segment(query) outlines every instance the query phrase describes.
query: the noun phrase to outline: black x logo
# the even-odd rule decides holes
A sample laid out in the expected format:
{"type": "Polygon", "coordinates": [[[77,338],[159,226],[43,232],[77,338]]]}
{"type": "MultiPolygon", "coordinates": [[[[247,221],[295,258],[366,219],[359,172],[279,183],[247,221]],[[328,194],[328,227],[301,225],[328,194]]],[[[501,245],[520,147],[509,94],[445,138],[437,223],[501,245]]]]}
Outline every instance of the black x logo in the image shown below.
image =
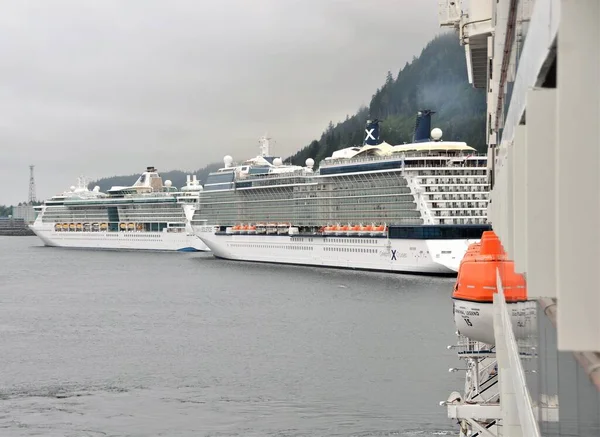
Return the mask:
{"type": "Polygon", "coordinates": [[[391,250],[391,260],[396,260],[396,250],[391,250]]]}

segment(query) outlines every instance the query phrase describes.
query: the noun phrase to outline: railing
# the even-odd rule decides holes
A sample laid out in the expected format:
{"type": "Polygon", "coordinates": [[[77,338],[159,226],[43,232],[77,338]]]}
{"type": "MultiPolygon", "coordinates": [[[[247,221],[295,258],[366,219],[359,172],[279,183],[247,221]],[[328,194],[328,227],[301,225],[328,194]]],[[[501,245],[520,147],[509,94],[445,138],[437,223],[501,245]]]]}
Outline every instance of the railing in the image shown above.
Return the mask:
{"type": "MultiPolygon", "coordinates": [[[[471,160],[478,160],[483,158],[487,159],[487,154],[474,154],[466,153],[454,155],[425,153],[413,153],[407,154],[405,152],[404,160],[407,165],[415,158],[425,158],[433,160],[453,161],[456,163],[471,160]]],[[[325,167],[347,163],[353,163],[373,162],[391,160],[403,161],[403,157],[399,153],[401,152],[395,152],[394,154],[381,156],[370,156],[355,158],[341,158],[329,159],[321,161],[320,167],[325,167]]],[[[438,167],[445,167],[448,165],[441,165],[438,167]]]]}
{"type": "Polygon", "coordinates": [[[494,318],[494,330],[499,374],[500,378],[500,397],[501,401],[503,434],[507,436],[541,437],[538,423],[535,417],[530,395],[526,383],[524,370],[522,365],[518,347],[512,327],[511,317],[508,311],[499,270],[497,273],[497,292],[493,296],[494,318]]]}

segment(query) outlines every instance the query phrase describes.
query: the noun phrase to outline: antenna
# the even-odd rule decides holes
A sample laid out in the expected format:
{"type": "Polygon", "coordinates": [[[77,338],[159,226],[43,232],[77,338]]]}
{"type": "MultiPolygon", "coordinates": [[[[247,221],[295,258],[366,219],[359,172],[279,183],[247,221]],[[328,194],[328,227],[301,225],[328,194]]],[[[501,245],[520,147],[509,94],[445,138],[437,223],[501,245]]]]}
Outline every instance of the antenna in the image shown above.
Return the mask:
{"type": "Polygon", "coordinates": [[[29,165],[30,172],[29,185],[29,196],[28,198],[29,204],[36,202],[36,191],[34,175],[34,165],[29,165]]]}
{"type": "Polygon", "coordinates": [[[266,134],[260,138],[259,139],[261,156],[266,157],[271,156],[270,153],[270,144],[269,140],[271,140],[272,139],[266,135],[268,134],[266,134]]]}

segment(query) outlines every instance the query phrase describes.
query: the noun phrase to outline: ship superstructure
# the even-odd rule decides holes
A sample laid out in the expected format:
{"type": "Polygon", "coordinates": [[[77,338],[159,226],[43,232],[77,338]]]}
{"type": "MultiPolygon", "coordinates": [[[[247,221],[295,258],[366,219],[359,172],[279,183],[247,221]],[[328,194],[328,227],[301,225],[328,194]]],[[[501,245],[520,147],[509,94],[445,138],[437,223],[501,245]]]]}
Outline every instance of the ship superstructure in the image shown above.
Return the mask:
{"type": "Polygon", "coordinates": [[[69,190],[46,201],[43,205],[36,207],[38,215],[31,228],[47,246],[105,249],[134,249],[180,251],[200,251],[208,249],[191,229],[190,220],[198,203],[198,197],[202,188],[195,176],[188,176],[186,185],[179,190],[173,187],[170,180],[163,182],[155,167],[148,167],[132,186],[120,187],[113,187],[105,193],[100,192],[99,186],[89,191],[86,179],[80,176],[77,186],[72,186],[69,190]]]}
{"type": "Polygon", "coordinates": [[[230,155],[224,158],[225,167],[209,175],[192,222],[193,228],[216,256],[231,259],[393,271],[436,273],[454,273],[469,243],[478,239],[487,227],[486,211],[488,198],[487,159],[465,143],[441,141],[442,132],[437,128],[430,132],[432,111],[424,110],[418,113],[413,143],[394,146],[379,140],[379,120],[367,122],[365,144],[336,151],[322,162],[318,171],[314,171],[314,161],[308,158],[304,166],[284,164],[280,158],[270,156],[267,138],[261,138],[261,155],[235,166],[230,155]]]}

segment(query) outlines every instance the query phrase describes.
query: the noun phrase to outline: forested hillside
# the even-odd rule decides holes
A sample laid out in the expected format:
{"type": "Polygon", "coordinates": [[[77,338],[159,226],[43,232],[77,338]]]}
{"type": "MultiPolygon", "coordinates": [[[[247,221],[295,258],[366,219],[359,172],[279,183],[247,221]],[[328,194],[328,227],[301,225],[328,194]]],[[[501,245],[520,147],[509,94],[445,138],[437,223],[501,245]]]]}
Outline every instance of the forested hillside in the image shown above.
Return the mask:
{"type": "MultiPolygon", "coordinates": [[[[371,99],[369,107],[361,107],[357,113],[334,125],[331,121],[319,140],[314,140],[308,145],[284,161],[304,166],[305,159],[312,157],[317,164],[338,149],[362,144],[364,137],[364,130],[367,119],[376,118],[382,120],[381,129],[381,138],[391,144],[400,144],[411,141],[417,111],[421,109],[430,109],[436,112],[432,121],[432,127],[442,128],[444,140],[464,141],[481,151],[485,151],[485,95],[483,91],[472,88],[468,83],[464,51],[454,33],[440,35],[435,38],[422,50],[421,55],[405,65],[396,76],[389,71],[382,87],[377,90],[371,99]]],[[[114,185],[131,185],[139,175],[104,178],[91,184],[100,186],[103,192],[114,185]]],[[[185,185],[186,173],[179,171],[161,172],[163,180],[170,179],[177,188],[185,185]]],[[[195,172],[202,184],[205,180],[208,173],[220,167],[221,163],[214,163],[195,172]]]]}
{"type": "Polygon", "coordinates": [[[464,50],[459,44],[455,34],[443,34],[432,40],[422,51],[420,56],[404,66],[396,76],[388,72],[385,82],[373,95],[369,107],[360,108],[356,114],[335,125],[331,122],[320,138],[290,157],[285,161],[300,165],[309,157],[313,158],[317,163],[338,149],[361,144],[364,138],[364,129],[367,119],[381,119],[381,139],[391,144],[400,144],[411,141],[417,111],[421,109],[431,109],[437,113],[433,116],[432,127],[442,128],[444,140],[464,141],[481,151],[485,151],[485,95],[483,91],[475,89],[468,83],[464,50]]]}

